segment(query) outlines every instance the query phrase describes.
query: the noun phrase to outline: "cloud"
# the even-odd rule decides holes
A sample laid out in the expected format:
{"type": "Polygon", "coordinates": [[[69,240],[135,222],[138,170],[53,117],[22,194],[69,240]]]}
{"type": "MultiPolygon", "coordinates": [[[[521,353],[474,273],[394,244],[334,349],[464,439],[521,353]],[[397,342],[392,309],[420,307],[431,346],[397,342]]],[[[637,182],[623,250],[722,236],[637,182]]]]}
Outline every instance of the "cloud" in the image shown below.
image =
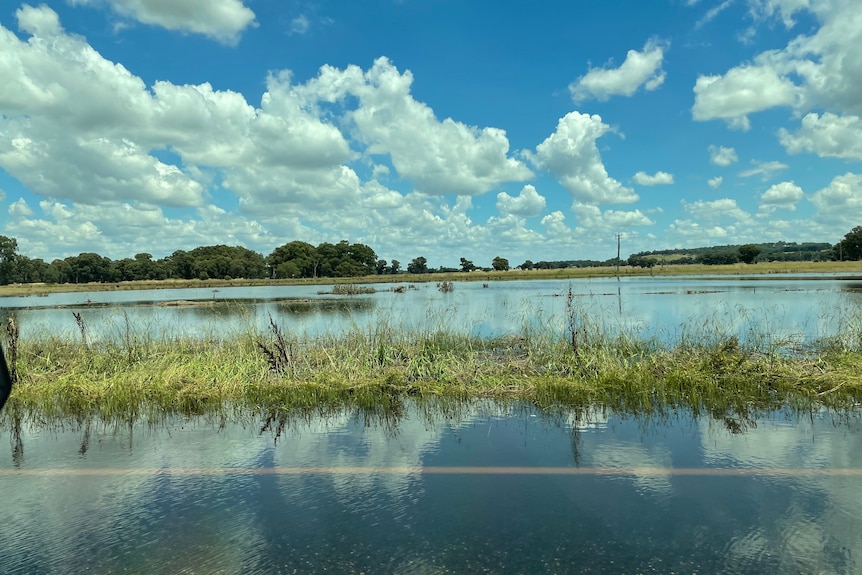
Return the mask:
{"type": "Polygon", "coordinates": [[[796,154],[807,152],[813,153],[820,157],[833,157],[849,160],[862,160],[862,118],[853,115],[841,116],[826,112],[822,116],[815,113],[809,113],[803,118],[800,129],[794,134],[782,127],[779,131],[779,140],[789,154],[796,154]]]}
{"type": "Polygon", "coordinates": [[[639,210],[628,211],[614,210],[607,210],[602,212],[598,206],[587,204],[575,203],[572,208],[578,219],[578,226],[575,231],[579,233],[603,233],[607,234],[640,226],[654,225],[653,221],[639,210]]]}
{"type": "Polygon", "coordinates": [[[750,14],[757,20],[766,20],[775,17],[780,17],[786,28],[792,28],[795,24],[793,17],[799,11],[812,9],[812,3],[808,0],[748,0],[750,14]]]}
{"type": "Polygon", "coordinates": [[[15,203],[6,232],[20,236],[22,250],[35,257],[56,257],[59,245],[67,254],[93,250],[112,257],[127,257],[145,243],[151,253],[229,241],[266,252],[282,242],[299,238],[314,243],[344,239],[372,244],[382,257],[405,257],[403,251],[446,261],[455,246],[477,245],[477,256],[506,240],[513,256],[545,243],[548,238],[524,227],[523,215],[535,212],[544,199],[529,187],[500,205],[513,211],[483,225],[472,222],[470,196],[488,192],[505,183],[528,180],[534,175],[524,162],[509,156],[506,133],[498,128],[469,126],[451,119],[438,120],[430,107],[410,95],[412,76],[381,58],[367,71],[353,65],[341,70],[326,66],[306,83],[294,83],[288,70],[270,73],[258,106],[250,104],[242,94],[205,85],[178,85],[163,80],[149,86],[123,66],[105,59],[79,36],[65,33],[55,12],[45,7],[19,9],[20,26],[32,35],[24,40],[0,25],[0,68],[6,81],[0,84],[0,167],[42,199],[40,206],[15,203]],[[183,217],[166,217],[166,207],[187,208],[183,217]],[[380,178],[397,178],[401,192],[386,187],[380,178]],[[218,198],[219,205],[239,205],[239,214],[211,204],[218,198]],[[359,165],[367,166],[371,180],[362,181],[359,165]]]}
{"type": "Polygon", "coordinates": [[[23,198],[19,198],[19,199],[11,204],[8,209],[9,214],[14,217],[28,217],[33,215],[33,210],[28,206],[26,202],[23,198]]]}
{"type": "Polygon", "coordinates": [[[536,147],[536,155],[529,155],[537,166],[545,169],[567,189],[576,201],[595,204],[614,203],[630,203],[638,200],[638,196],[634,191],[609,176],[602,162],[596,140],[612,129],[603,123],[600,116],[571,112],[560,119],[554,133],[536,147]]]}
{"type": "Polygon", "coordinates": [[[845,175],[835,177],[829,185],[815,193],[810,200],[817,210],[816,219],[822,222],[837,225],[848,229],[859,224],[859,215],[862,211],[862,175],[847,172],[845,175]]]}
{"type": "Polygon", "coordinates": [[[717,17],[722,12],[731,6],[736,0],[724,0],[724,1],[710,8],[707,12],[695,25],[695,29],[699,29],[717,17]]]}
{"type": "Polygon", "coordinates": [[[33,257],[53,258],[75,255],[83,251],[93,251],[112,258],[128,257],[141,251],[141,246],[148,246],[146,251],[156,254],[168,254],[182,246],[212,245],[222,243],[249,246],[275,245],[276,240],[260,224],[214,206],[204,206],[196,210],[197,218],[181,219],[168,218],[157,205],[131,202],[104,202],[99,205],[79,205],[43,199],[39,204],[42,215],[36,218],[32,209],[20,200],[9,209],[11,217],[6,230],[19,238],[22,251],[33,257]]]}
{"type": "Polygon", "coordinates": [[[862,11],[854,0],[815,1],[803,0],[749,0],[750,13],[759,22],[778,17],[788,29],[793,27],[797,13],[806,11],[815,17],[819,25],[815,34],[795,36],[784,48],[761,52],[750,62],[729,70],[723,75],[698,77],[695,87],[695,103],[692,109],[693,118],[700,121],[723,119],[733,128],[748,129],[750,125],[748,114],[780,106],[790,107],[799,114],[818,106],[832,113],[862,115],[862,99],[858,87],[862,81],[862,11]]]}
{"type": "Polygon", "coordinates": [[[523,217],[532,217],[537,216],[546,208],[546,201],[544,197],[538,194],[534,186],[530,185],[526,185],[522,189],[517,197],[510,196],[504,192],[497,194],[497,209],[504,214],[511,214],[523,217]]]}
{"type": "Polygon", "coordinates": [[[790,81],[779,76],[775,70],[767,66],[745,66],[731,69],[723,76],[699,76],[694,87],[695,101],[692,111],[692,116],[695,121],[706,121],[716,119],[724,119],[731,128],[746,131],[750,129],[748,114],[768,109],[777,106],[794,106],[799,96],[797,87],[790,81]]]}
{"type": "Polygon", "coordinates": [[[668,227],[671,234],[681,238],[693,240],[700,245],[708,245],[709,241],[725,238],[729,236],[729,231],[724,227],[717,225],[705,225],[689,220],[681,220],[677,219],[668,227]]]}
{"type": "Polygon", "coordinates": [[[709,201],[699,200],[692,203],[683,203],[684,209],[697,219],[711,221],[715,221],[725,218],[729,218],[742,223],[752,223],[753,221],[750,215],[739,207],[735,199],[729,198],[718,199],[720,200],[709,201]]]}
{"type": "Polygon", "coordinates": [[[555,211],[542,218],[541,223],[545,228],[547,235],[552,239],[567,241],[570,241],[572,235],[572,231],[565,223],[565,215],[560,211],[555,211]]]}
{"type": "Polygon", "coordinates": [[[67,0],[73,5],[108,6],[121,17],[134,20],[145,24],[159,26],[169,30],[187,32],[205,35],[223,43],[230,44],[237,43],[242,32],[247,28],[255,24],[255,13],[239,0],[185,0],[170,2],[162,0],[67,0]]]}
{"type": "Polygon", "coordinates": [[[717,190],[721,185],[723,181],[723,177],[722,176],[718,176],[708,180],[708,184],[711,189],[717,190]]]}
{"type": "Polygon", "coordinates": [[[768,180],[778,172],[789,168],[789,165],[776,161],[764,162],[753,160],[752,163],[755,167],[739,173],[739,177],[750,177],[760,175],[764,181],[768,180]]]}
{"type": "Polygon", "coordinates": [[[801,187],[790,181],[772,185],[767,191],[763,193],[760,199],[759,215],[767,215],[778,209],[786,209],[792,211],[796,209],[796,204],[804,197],[804,193],[801,187]]]}
{"type": "Polygon", "coordinates": [[[469,126],[449,118],[439,121],[430,107],[414,99],[410,93],[413,77],[410,71],[400,72],[385,58],[379,58],[366,73],[354,65],[341,70],[328,66],[322,68],[319,76],[302,89],[303,96],[329,102],[340,102],[349,94],[358,98],[359,107],[346,113],[344,118],[355,127],[355,138],[368,145],[366,153],[371,156],[388,154],[400,176],[411,180],[419,192],[432,195],[476,195],[485,193],[502,183],[528,180],[534,175],[522,162],[508,156],[509,144],[505,131],[497,128],[469,126]]]}
{"type": "Polygon", "coordinates": [[[301,35],[307,33],[310,27],[310,23],[308,19],[305,15],[300,15],[292,19],[290,29],[290,34],[297,34],[301,35]]]}
{"type": "Polygon", "coordinates": [[[711,163],[722,167],[726,167],[738,161],[737,153],[734,148],[729,148],[727,147],[710,145],[708,149],[711,163]]]}
{"type": "Polygon", "coordinates": [[[642,86],[649,91],[655,90],[664,82],[666,75],[661,66],[667,45],[650,39],[645,45],[642,52],[634,50],[629,50],[625,60],[619,68],[606,68],[592,69],[569,86],[572,99],[577,103],[590,99],[605,101],[616,95],[631,96],[642,86]]]}
{"type": "Polygon", "coordinates": [[[642,171],[636,173],[633,178],[637,184],[644,186],[669,185],[674,183],[673,175],[669,173],[660,171],[656,172],[655,175],[649,175],[642,171]]]}

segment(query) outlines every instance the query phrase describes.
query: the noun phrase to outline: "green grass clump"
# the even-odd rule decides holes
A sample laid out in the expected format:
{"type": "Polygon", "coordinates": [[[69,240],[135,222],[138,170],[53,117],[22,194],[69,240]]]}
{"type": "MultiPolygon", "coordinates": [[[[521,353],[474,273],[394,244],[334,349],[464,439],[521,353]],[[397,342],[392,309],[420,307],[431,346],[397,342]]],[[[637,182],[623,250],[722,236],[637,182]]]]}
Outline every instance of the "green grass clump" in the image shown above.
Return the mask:
{"type": "Polygon", "coordinates": [[[523,400],[545,408],[601,405],[633,414],[680,407],[723,417],[783,406],[854,408],[862,397],[862,332],[848,323],[849,334],[826,339],[804,350],[766,337],[745,342],[719,332],[681,337],[676,345],[628,334],[609,336],[571,305],[564,334],[528,323],[520,333],[494,338],[481,338],[442,327],[423,330],[401,330],[383,322],[366,329],[355,328],[342,335],[303,337],[282,330],[274,321],[267,332],[249,331],[225,336],[147,338],[134,334],[128,324],[124,337],[93,343],[85,336],[67,339],[48,336],[18,342],[13,370],[18,379],[6,410],[12,417],[79,418],[99,417],[106,420],[156,420],[172,414],[193,415],[232,412],[245,414],[328,410],[354,406],[367,410],[397,410],[409,398],[465,400],[479,398],[523,400]]]}

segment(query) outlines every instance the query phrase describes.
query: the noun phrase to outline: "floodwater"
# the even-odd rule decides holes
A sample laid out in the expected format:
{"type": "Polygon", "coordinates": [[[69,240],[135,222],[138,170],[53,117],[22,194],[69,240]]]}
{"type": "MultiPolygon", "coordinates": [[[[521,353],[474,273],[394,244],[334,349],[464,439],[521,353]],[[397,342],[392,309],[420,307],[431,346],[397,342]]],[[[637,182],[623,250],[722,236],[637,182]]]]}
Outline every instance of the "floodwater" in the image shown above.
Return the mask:
{"type": "Polygon", "coordinates": [[[262,421],[175,420],[161,425],[25,424],[19,436],[0,427],[0,491],[0,563],[4,574],[127,573],[188,574],[361,573],[731,573],[735,574],[862,573],[862,430],[858,415],[776,412],[738,423],[693,417],[685,411],[644,419],[600,411],[548,414],[522,404],[476,403],[443,410],[410,403],[397,417],[375,418],[356,411],[304,417],[267,425],[262,421]]]}
{"type": "Polygon", "coordinates": [[[363,330],[382,325],[421,332],[443,328],[487,337],[521,332],[529,325],[565,332],[567,292],[571,287],[575,309],[589,319],[592,328],[607,333],[625,332],[672,341],[687,333],[719,331],[744,338],[766,334],[809,341],[834,334],[862,316],[862,280],[798,276],[776,277],[663,277],[607,278],[547,281],[537,280],[502,282],[456,282],[453,293],[441,293],[433,283],[418,283],[398,294],[389,289],[403,284],[376,284],[376,294],[346,297],[319,294],[332,286],[271,286],[267,287],[66,293],[37,296],[0,298],[0,313],[17,318],[22,337],[48,333],[75,335],[78,329],[72,311],[83,315],[90,339],[123,337],[128,326],[136,336],[166,336],[224,335],[266,328],[271,317],[285,329],[300,336],[341,333],[353,329],[363,330]],[[167,308],[160,303],[192,300],[200,305],[167,308]]]}

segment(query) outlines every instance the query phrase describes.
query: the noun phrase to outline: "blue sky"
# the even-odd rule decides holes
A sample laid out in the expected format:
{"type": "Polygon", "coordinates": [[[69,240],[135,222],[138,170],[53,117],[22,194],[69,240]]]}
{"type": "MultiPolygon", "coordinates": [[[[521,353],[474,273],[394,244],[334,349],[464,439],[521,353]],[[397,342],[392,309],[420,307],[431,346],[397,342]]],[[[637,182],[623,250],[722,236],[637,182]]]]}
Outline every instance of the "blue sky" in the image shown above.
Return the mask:
{"type": "Polygon", "coordinates": [[[366,242],[383,258],[406,262],[422,254],[431,266],[456,265],[461,256],[487,266],[495,255],[511,261],[613,258],[617,233],[623,236],[623,255],[643,250],[768,241],[836,241],[862,221],[862,8],[859,0],[680,0],[581,2],[474,2],[431,0],[308,1],[244,0],[51,0],[41,4],[3,3],[0,19],[0,233],[17,238],[21,253],[50,260],[91,250],[116,259],[147,251],[159,258],[176,250],[220,243],[246,246],[266,254],[289,240],[366,242]]]}

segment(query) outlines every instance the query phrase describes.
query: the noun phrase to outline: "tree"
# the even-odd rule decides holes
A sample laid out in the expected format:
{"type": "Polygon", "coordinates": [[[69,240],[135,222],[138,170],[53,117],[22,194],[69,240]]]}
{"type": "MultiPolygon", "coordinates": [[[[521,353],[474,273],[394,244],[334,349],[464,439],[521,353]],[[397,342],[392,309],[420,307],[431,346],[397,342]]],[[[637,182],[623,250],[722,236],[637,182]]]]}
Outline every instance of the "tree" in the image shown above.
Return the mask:
{"type": "Polygon", "coordinates": [[[530,270],[534,268],[534,264],[531,260],[527,260],[519,266],[518,267],[523,270],[530,270]]]}
{"type": "Polygon", "coordinates": [[[762,252],[761,248],[753,244],[746,244],[738,247],[739,256],[739,260],[747,264],[753,264],[756,257],[762,252]]]}
{"type": "Polygon", "coordinates": [[[834,259],[847,260],[858,260],[862,259],[862,226],[856,226],[850,231],[844,237],[833,249],[833,255],[834,259]]]}
{"type": "Polygon", "coordinates": [[[657,263],[656,259],[638,254],[631,254],[627,260],[627,264],[632,267],[653,268],[657,263]]]}
{"type": "Polygon", "coordinates": [[[498,256],[493,259],[492,264],[493,269],[497,271],[506,271],[510,269],[508,259],[504,258],[498,256]]]}
{"type": "Polygon", "coordinates": [[[390,266],[389,267],[389,273],[393,274],[397,274],[400,269],[400,263],[397,259],[393,259],[390,266]]]}
{"type": "Polygon", "coordinates": [[[270,277],[275,278],[306,277],[316,277],[319,260],[319,256],[314,246],[305,242],[293,241],[278,247],[266,258],[266,264],[270,271],[270,277]],[[292,267],[279,267],[286,263],[293,263],[292,267]],[[282,276],[280,270],[285,273],[295,274],[282,276]]]}
{"type": "Polygon", "coordinates": [[[461,256],[460,261],[461,272],[473,272],[476,268],[472,261],[466,259],[461,256]]]}
{"type": "Polygon", "coordinates": [[[385,259],[381,259],[377,261],[376,268],[376,272],[378,275],[382,275],[386,273],[387,267],[387,262],[385,259]]]}
{"type": "Polygon", "coordinates": [[[697,259],[698,263],[709,265],[715,265],[734,264],[739,261],[739,257],[737,253],[732,251],[720,251],[716,252],[711,252],[700,255],[697,259]]]}
{"type": "Polygon", "coordinates": [[[428,272],[427,261],[426,257],[419,257],[415,258],[409,263],[407,267],[407,271],[412,274],[423,274],[428,272]]]}
{"type": "Polygon", "coordinates": [[[5,236],[0,236],[0,284],[6,285],[14,281],[16,273],[16,264],[19,257],[17,253],[18,248],[16,239],[5,236]]]}

